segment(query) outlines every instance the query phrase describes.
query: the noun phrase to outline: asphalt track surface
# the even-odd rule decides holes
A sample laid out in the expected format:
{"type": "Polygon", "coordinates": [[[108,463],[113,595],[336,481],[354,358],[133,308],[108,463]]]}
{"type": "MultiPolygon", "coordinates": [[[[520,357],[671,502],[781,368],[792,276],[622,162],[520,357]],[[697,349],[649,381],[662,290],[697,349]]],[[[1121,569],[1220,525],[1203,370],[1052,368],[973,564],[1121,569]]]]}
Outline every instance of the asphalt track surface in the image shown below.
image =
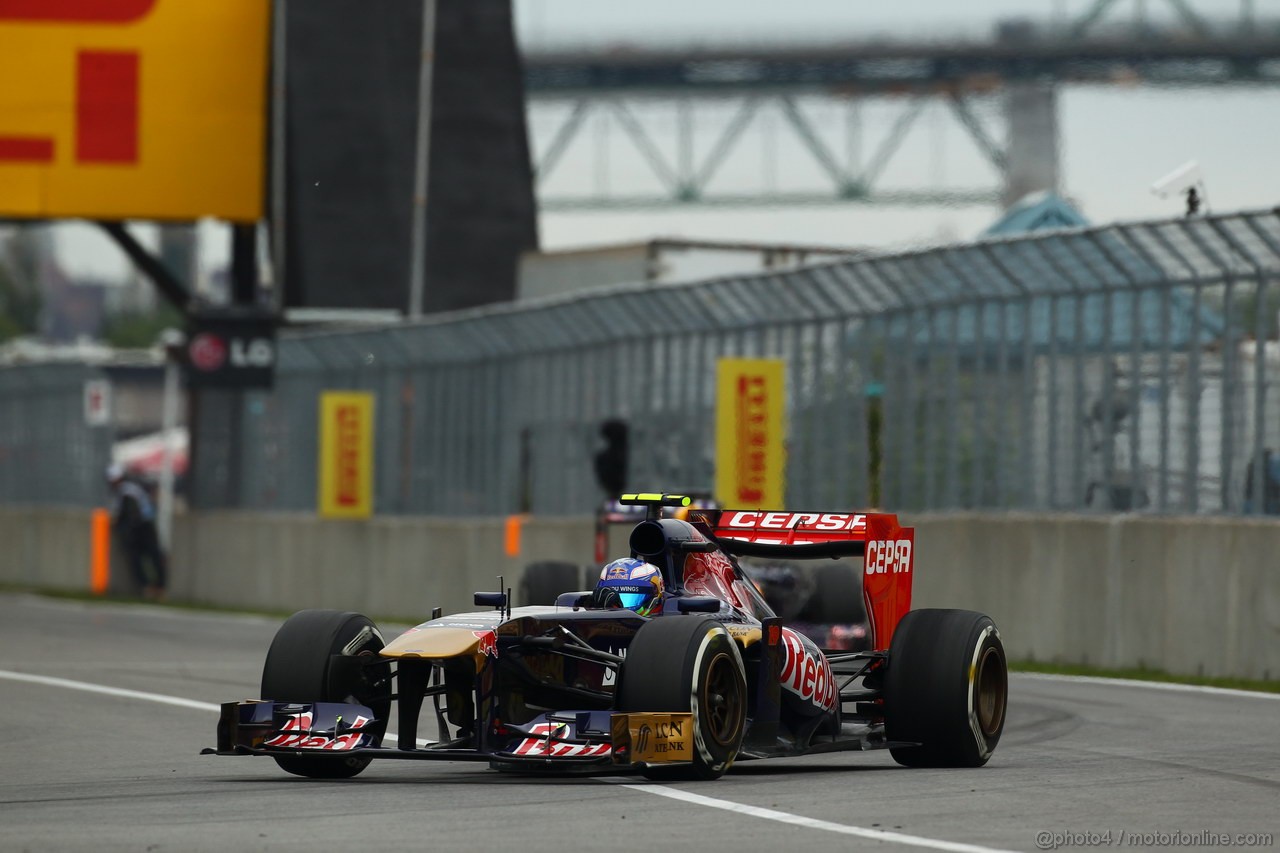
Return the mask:
{"type": "Polygon", "coordinates": [[[1274,833],[1271,843],[1250,849],[1275,849],[1280,833],[1280,696],[1015,674],[1004,739],[988,767],[975,770],[900,769],[884,751],[741,763],[718,782],[659,784],[639,779],[543,779],[504,775],[475,763],[377,761],[354,781],[330,782],[288,777],[268,759],[198,756],[199,748],[213,745],[217,702],[255,697],[263,656],[279,620],[192,612],[153,606],[63,602],[26,595],[0,595],[0,851],[129,850],[295,850],[660,851],[1027,850],[1097,846],[1132,849],[1192,843],[1210,834],[1274,833]]]}

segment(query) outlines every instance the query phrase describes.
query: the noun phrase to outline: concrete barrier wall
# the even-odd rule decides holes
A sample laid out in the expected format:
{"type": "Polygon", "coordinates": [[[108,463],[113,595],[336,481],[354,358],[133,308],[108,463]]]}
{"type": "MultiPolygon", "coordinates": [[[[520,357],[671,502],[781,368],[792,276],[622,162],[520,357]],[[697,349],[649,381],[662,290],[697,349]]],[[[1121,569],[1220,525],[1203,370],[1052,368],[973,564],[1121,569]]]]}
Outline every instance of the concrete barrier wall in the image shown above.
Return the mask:
{"type": "Polygon", "coordinates": [[[90,578],[91,517],[89,510],[40,507],[0,506],[0,582],[28,586],[65,590],[88,590],[90,578]]]}
{"type": "Polygon", "coordinates": [[[918,560],[913,604],[918,607],[958,607],[988,612],[998,624],[1011,659],[1118,667],[1151,667],[1183,674],[1280,679],[1280,523],[1220,518],[1164,518],[1110,516],[947,514],[916,517],[918,560]]]}
{"type": "MultiPolygon", "coordinates": [[[[1271,679],[1280,674],[1280,523],[1220,518],[1172,518],[1002,514],[928,514],[904,519],[917,527],[915,607],[957,607],[987,612],[997,621],[1012,659],[1118,667],[1146,666],[1177,673],[1271,679]]],[[[436,605],[450,612],[471,609],[472,592],[496,587],[499,574],[517,591],[525,564],[549,558],[589,565],[593,553],[592,522],[585,518],[536,518],[524,525],[520,558],[505,555],[503,519],[383,518],[362,522],[322,522],[310,515],[203,512],[177,518],[170,593],[176,600],[284,611],[306,607],[344,608],[412,621],[425,618],[436,605]]],[[[0,507],[0,582],[63,589],[88,588],[89,520],[86,510],[0,507]]],[[[625,553],[626,528],[614,529],[610,553],[625,553]]],[[[118,559],[113,562],[113,577],[124,573],[118,559]]]]}
{"type": "Polygon", "coordinates": [[[172,595],[194,601],[277,610],[313,607],[340,608],[408,619],[425,619],[433,607],[440,606],[447,612],[475,609],[471,599],[476,590],[497,590],[501,575],[508,587],[518,590],[524,564],[541,559],[564,559],[585,565],[592,559],[591,523],[584,519],[542,519],[524,526],[521,557],[511,558],[504,555],[505,529],[502,519],[384,518],[361,522],[321,522],[309,515],[212,512],[189,515],[176,524],[172,595]]]}

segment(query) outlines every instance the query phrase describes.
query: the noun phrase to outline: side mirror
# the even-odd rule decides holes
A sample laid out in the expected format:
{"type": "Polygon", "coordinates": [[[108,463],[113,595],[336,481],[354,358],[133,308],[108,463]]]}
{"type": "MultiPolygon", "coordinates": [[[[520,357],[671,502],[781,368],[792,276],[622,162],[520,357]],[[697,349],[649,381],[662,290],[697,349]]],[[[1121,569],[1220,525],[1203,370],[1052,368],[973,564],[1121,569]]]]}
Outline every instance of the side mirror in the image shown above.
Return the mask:
{"type": "Polygon", "coordinates": [[[505,608],[507,601],[507,597],[505,593],[501,592],[476,592],[474,595],[474,604],[478,606],[491,606],[497,608],[505,608]]]}
{"type": "Polygon", "coordinates": [[[676,599],[677,610],[682,613],[719,613],[721,606],[721,601],[717,598],[706,596],[696,596],[676,599]]]}

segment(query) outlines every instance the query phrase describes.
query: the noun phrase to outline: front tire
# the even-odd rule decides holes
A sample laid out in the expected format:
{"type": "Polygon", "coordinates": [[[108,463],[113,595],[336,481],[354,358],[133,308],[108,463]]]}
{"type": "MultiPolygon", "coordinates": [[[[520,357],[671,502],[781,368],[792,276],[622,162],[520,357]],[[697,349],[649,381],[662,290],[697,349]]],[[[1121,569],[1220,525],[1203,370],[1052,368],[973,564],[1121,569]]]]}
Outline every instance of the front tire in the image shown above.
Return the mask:
{"type": "MultiPolygon", "coordinates": [[[[337,655],[376,656],[385,644],[373,621],[358,613],[327,610],[304,610],[294,614],[278,630],[267,654],[261,681],[261,697],[270,701],[295,703],[350,702],[366,705],[374,712],[375,719],[368,729],[378,743],[387,729],[390,712],[389,664],[353,667],[335,666],[331,658],[337,655]]],[[[277,764],[288,773],[313,778],[335,779],[352,777],[364,770],[371,760],[368,756],[318,757],[304,756],[273,756],[277,764]]]]}
{"type": "Polygon", "coordinates": [[[1004,726],[1008,684],[1006,655],[999,633],[989,616],[965,610],[925,609],[908,612],[897,625],[890,646],[884,685],[886,737],[891,741],[917,742],[916,747],[891,747],[891,755],[901,765],[915,767],[977,767],[986,764],[999,741],[1004,726]]]}
{"type": "Polygon", "coordinates": [[[693,713],[694,760],[691,765],[646,768],[644,775],[650,778],[716,780],[730,768],[741,746],[746,724],[747,695],[744,663],[735,641],[719,621],[702,616],[669,615],[646,622],[632,640],[620,672],[616,704],[619,712],[693,713]]]}

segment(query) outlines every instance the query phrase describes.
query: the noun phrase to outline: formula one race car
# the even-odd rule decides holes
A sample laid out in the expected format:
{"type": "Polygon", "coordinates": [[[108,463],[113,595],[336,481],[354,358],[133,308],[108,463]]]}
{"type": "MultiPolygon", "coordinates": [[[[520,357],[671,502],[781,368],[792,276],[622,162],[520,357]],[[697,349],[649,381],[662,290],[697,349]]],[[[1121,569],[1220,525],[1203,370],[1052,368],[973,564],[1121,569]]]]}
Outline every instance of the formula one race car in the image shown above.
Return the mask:
{"type": "Polygon", "coordinates": [[[357,613],[302,611],[283,623],[268,652],[262,679],[262,700],[224,703],[216,735],[218,755],[270,755],[286,772],[309,777],[354,777],[375,758],[484,761],[497,770],[533,773],[639,772],[652,778],[717,779],[736,761],[883,747],[904,766],[977,767],[987,763],[1002,734],[1007,694],[1007,663],[999,633],[989,617],[965,610],[909,610],[915,534],[890,515],[828,512],[697,510],[683,520],[662,517],[663,506],[687,505],[687,497],[641,493],[622,500],[648,509],[630,535],[631,556],[609,563],[596,590],[564,593],[555,606],[510,608],[508,592],[476,593],[476,603],[494,610],[433,618],[386,644],[374,624],[357,613]],[[737,565],[738,554],[781,560],[865,556],[864,594],[873,637],[870,651],[824,654],[813,642],[781,623],[737,565]],[[419,714],[430,696],[439,739],[419,740],[419,714]],[[396,735],[386,733],[396,700],[396,735]]]}

